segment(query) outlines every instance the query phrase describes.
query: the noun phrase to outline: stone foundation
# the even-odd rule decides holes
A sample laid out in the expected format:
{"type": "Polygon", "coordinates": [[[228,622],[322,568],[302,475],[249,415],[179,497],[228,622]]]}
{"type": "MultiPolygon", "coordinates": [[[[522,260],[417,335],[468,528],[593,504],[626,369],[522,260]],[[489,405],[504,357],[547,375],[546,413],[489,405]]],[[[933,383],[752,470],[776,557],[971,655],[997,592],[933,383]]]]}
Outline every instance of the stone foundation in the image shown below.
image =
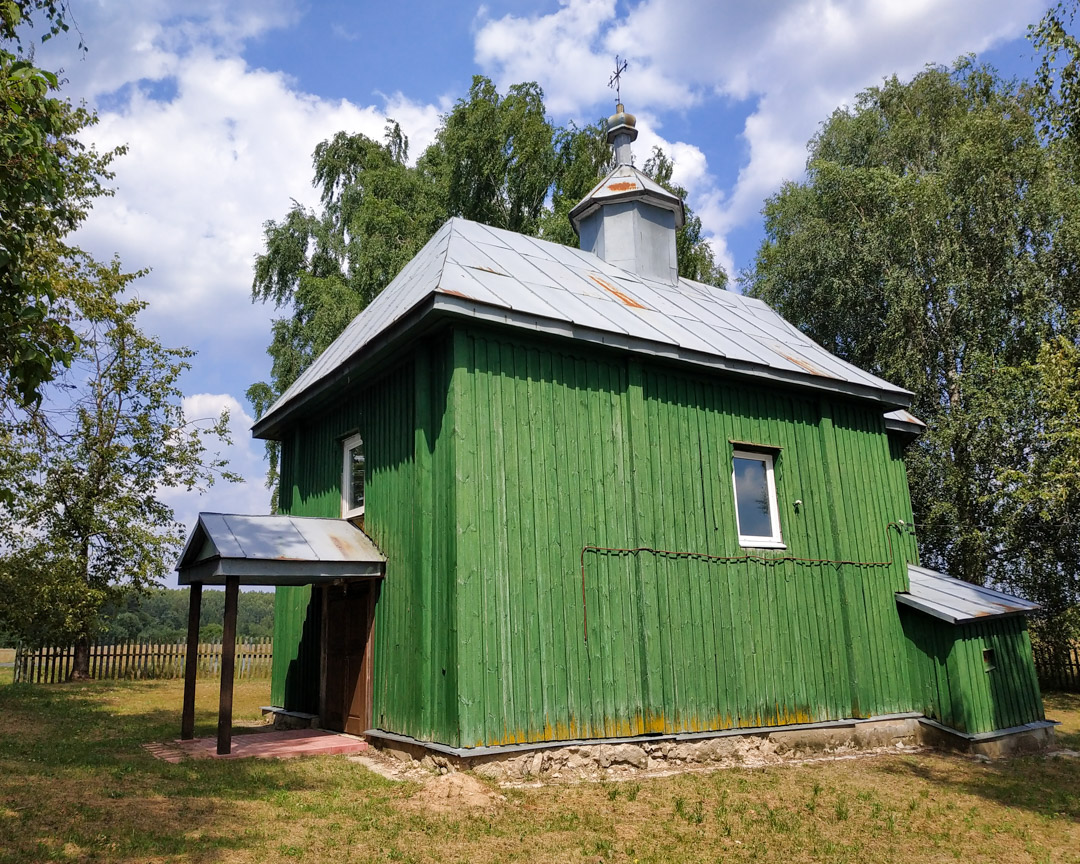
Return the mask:
{"type": "Polygon", "coordinates": [[[1053,724],[1038,724],[984,736],[964,736],[914,714],[897,717],[695,735],[626,739],[602,742],[575,742],[457,751],[382,733],[369,733],[368,738],[382,753],[439,773],[470,771],[505,783],[549,779],[610,779],[643,771],[662,773],[740,766],[753,767],[794,761],[871,753],[914,751],[923,748],[954,750],[985,758],[999,758],[1031,752],[1043,752],[1054,746],[1053,724]]]}
{"type": "Polygon", "coordinates": [[[444,772],[470,770],[479,775],[506,782],[544,779],[617,777],[642,771],[665,772],[740,766],[761,766],[795,760],[873,752],[915,750],[924,745],[923,727],[916,715],[831,724],[659,738],[624,739],[610,742],[575,742],[507,748],[487,748],[475,754],[430,747],[395,736],[369,735],[369,740],[384,753],[407,762],[418,762],[421,767],[444,772]]]}

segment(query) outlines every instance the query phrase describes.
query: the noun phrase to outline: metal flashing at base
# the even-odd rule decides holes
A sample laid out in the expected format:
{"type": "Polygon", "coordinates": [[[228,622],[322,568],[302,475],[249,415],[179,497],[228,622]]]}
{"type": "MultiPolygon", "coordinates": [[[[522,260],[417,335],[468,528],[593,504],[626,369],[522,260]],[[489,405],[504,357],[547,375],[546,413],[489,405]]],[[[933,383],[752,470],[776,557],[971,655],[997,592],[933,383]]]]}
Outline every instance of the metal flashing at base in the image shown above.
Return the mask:
{"type": "Polygon", "coordinates": [[[745,727],[701,732],[646,735],[636,736],[545,741],[505,745],[456,748],[434,742],[423,741],[412,737],[377,729],[366,730],[362,735],[375,739],[422,748],[435,752],[460,758],[513,754],[537,750],[570,747],[625,744],[649,744],[667,741],[685,742],[735,736],[766,734],[780,732],[845,728],[854,728],[860,725],[884,721],[913,719],[926,720],[917,711],[873,716],[868,718],[856,718],[779,726],[745,727]]]}
{"type": "Polygon", "coordinates": [[[1003,729],[980,733],[967,733],[954,729],[927,717],[920,717],[920,723],[932,727],[948,734],[969,742],[978,742],[989,741],[1013,735],[1053,728],[1060,725],[1060,721],[1042,720],[1003,729]]]}

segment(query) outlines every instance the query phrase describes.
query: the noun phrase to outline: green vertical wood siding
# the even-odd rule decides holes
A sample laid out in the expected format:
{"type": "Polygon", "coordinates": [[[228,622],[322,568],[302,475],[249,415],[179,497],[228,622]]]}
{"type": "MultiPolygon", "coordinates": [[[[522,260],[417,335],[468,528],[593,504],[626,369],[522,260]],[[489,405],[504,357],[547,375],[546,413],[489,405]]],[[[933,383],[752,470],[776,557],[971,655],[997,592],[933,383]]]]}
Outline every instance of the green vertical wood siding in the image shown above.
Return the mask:
{"type": "Polygon", "coordinates": [[[823,720],[908,710],[911,702],[904,637],[893,593],[907,588],[905,562],[914,559],[913,539],[888,524],[912,519],[906,485],[896,484],[894,455],[878,409],[812,399],[627,359],[625,355],[561,351],[477,330],[455,338],[453,402],[456,461],[458,677],[461,740],[466,745],[731,728],[823,720]],[[738,546],[731,475],[731,440],[773,447],[785,551],[745,550],[738,546]],[[675,554],[584,551],[591,546],[625,549],[645,546],[675,554]],[[892,564],[847,564],[780,560],[788,557],[892,564]],[[720,561],[702,556],[741,558],[750,551],[757,559],[720,561]],[[582,602],[581,558],[585,561],[585,598],[582,602]]]}
{"type": "MultiPolygon", "coordinates": [[[[381,729],[459,747],[790,724],[918,710],[972,729],[1042,713],[1025,630],[938,631],[898,613],[894,592],[907,589],[906,563],[917,561],[902,444],[885,430],[880,407],[763,385],[597,349],[470,326],[450,328],[380,380],[353,384],[333,407],[291,431],[283,442],[281,507],[296,515],[339,516],[342,438],[358,430],[364,439],[367,470],[365,529],[389,558],[376,616],[374,721],[381,729]],[[784,550],[743,549],[738,544],[731,477],[731,450],[757,444],[773,453],[784,550]],[[1003,673],[980,679],[982,662],[978,640],[993,640],[1003,673]],[[947,657],[948,674],[935,671],[936,656],[947,657]]],[[[274,704],[310,705],[319,665],[310,590],[278,589],[274,704]]]]}
{"type": "Polygon", "coordinates": [[[960,732],[979,733],[1009,728],[1045,719],[1025,620],[1021,617],[995,618],[954,625],[907,608],[900,608],[901,622],[910,640],[909,665],[916,710],[960,732]],[[983,653],[987,648],[994,652],[994,668],[988,671],[984,666],[983,653]]]}
{"type": "MultiPolygon", "coordinates": [[[[455,644],[450,620],[454,601],[452,573],[452,453],[444,420],[449,369],[446,343],[440,342],[417,352],[413,359],[377,381],[352,386],[333,408],[292,431],[283,442],[280,508],[291,515],[339,517],[343,438],[359,431],[364,443],[366,473],[364,528],[388,558],[388,577],[380,587],[375,623],[373,719],[375,725],[419,738],[457,742],[455,644]]],[[[310,711],[317,700],[319,650],[307,650],[314,631],[317,647],[317,615],[310,588],[277,588],[273,700],[284,707],[310,711]]]]}

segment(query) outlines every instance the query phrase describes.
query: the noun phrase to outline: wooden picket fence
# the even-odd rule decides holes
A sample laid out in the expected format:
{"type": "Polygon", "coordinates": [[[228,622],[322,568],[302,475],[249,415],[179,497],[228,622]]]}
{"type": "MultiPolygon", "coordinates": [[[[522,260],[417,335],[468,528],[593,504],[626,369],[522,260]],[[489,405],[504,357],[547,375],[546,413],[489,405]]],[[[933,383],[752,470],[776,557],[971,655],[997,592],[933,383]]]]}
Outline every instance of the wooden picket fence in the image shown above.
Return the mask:
{"type": "Polygon", "coordinates": [[[1052,663],[1049,657],[1036,646],[1034,653],[1037,673],[1040,685],[1045,690],[1054,690],[1074,692],[1080,692],[1080,643],[1074,643],[1066,656],[1057,663],[1052,663]]]}
{"type": "MultiPolygon", "coordinates": [[[[134,641],[108,644],[91,644],[90,649],[90,678],[95,680],[116,679],[161,679],[180,678],[184,676],[187,644],[162,644],[134,641]]],[[[74,658],[74,646],[54,646],[32,649],[20,647],[16,649],[14,665],[14,683],[53,683],[69,679],[74,658]]],[[[237,680],[270,678],[272,662],[272,638],[237,640],[235,660],[235,676],[237,680]]],[[[199,643],[197,674],[200,678],[220,677],[222,650],[222,643],[199,643]]]]}

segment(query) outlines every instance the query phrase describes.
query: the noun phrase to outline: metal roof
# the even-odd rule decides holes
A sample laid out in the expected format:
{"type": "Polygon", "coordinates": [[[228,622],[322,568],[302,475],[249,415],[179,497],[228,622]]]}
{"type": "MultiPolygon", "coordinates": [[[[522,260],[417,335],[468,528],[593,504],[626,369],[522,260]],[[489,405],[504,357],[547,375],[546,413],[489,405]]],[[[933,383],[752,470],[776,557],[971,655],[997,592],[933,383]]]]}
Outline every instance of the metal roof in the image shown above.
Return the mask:
{"type": "Polygon", "coordinates": [[[675,212],[677,228],[685,223],[685,209],[681,199],[664,188],[634,166],[627,164],[620,164],[614,169],[593,188],[568,214],[575,231],[578,231],[580,222],[594,211],[605,205],[628,200],[644,200],[657,206],[675,212]]]}
{"type": "Polygon", "coordinates": [[[927,428],[925,423],[905,409],[898,409],[884,414],[886,429],[916,436],[922,434],[927,428]]]}
{"type": "Polygon", "coordinates": [[[950,623],[961,623],[986,618],[1025,614],[1038,609],[1038,605],[1018,597],[963,581],[924,567],[908,564],[908,571],[910,592],[896,592],[898,602],[950,623]]]}
{"type": "Polygon", "coordinates": [[[256,516],[200,512],[197,524],[187,542],[176,566],[179,584],[223,585],[227,576],[237,576],[242,585],[296,585],[384,575],[386,559],[366,534],[347,520],[273,515],[256,516]]]}
{"type": "Polygon", "coordinates": [[[384,347],[390,332],[412,327],[432,314],[461,316],[692,363],[705,367],[878,401],[888,408],[907,407],[911,394],[830,354],[761,301],[682,278],[674,285],[648,280],[610,264],[590,252],[455,218],[448,221],[375,299],[299,377],[252,428],[256,437],[275,437],[291,414],[329,387],[350,367],[378,348],[384,347]]]}

